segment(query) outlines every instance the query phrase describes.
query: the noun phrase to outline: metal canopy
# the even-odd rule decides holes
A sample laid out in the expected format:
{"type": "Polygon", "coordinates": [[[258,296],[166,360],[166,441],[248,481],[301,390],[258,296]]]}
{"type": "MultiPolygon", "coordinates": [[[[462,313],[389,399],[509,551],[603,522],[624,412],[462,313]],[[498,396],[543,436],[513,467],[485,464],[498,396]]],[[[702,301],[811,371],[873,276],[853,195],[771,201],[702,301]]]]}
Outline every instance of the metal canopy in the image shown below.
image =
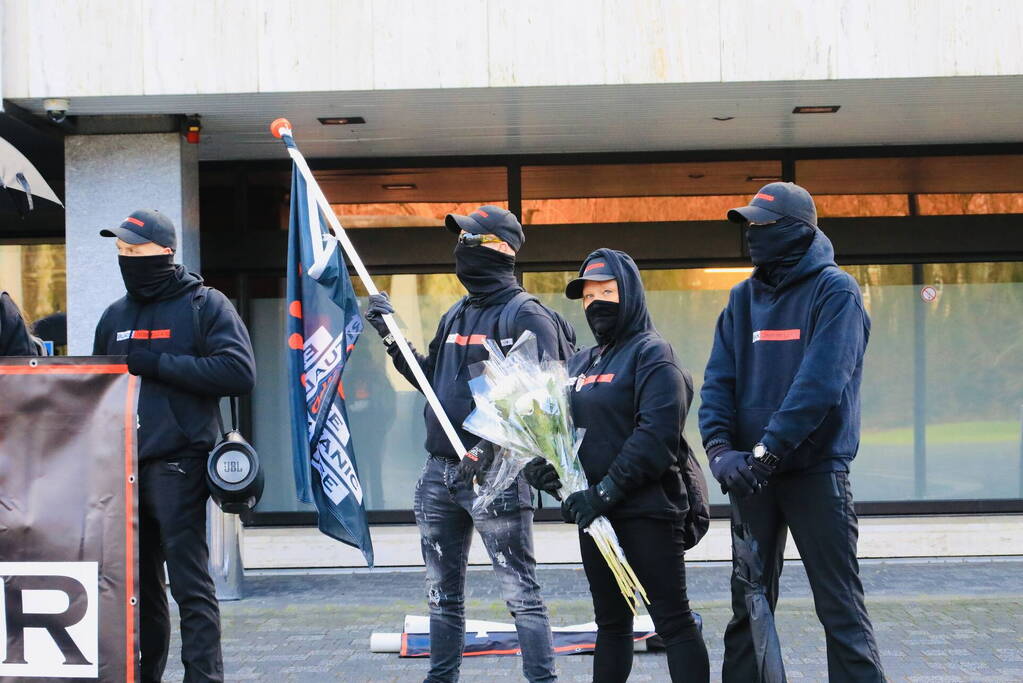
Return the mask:
{"type": "MultiPolygon", "coordinates": [[[[284,152],[268,132],[268,122],[279,116],[289,117],[308,157],[372,157],[445,156],[679,150],[767,149],[771,148],[992,143],[1023,141],[1018,112],[1023,111],[1023,76],[735,83],[713,83],[509,88],[155,96],[74,98],[70,112],[75,115],[198,114],[202,116],[201,160],[283,159],[284,152]],[[324,127],[317,117],[362,116],[366,124],[324,127]],[[836,114],[792,114],[793,107],[804,105],[841,105],[836,114]]],[[[14,100],[36,114],[43,114],[42,99],[14,100]]]]}

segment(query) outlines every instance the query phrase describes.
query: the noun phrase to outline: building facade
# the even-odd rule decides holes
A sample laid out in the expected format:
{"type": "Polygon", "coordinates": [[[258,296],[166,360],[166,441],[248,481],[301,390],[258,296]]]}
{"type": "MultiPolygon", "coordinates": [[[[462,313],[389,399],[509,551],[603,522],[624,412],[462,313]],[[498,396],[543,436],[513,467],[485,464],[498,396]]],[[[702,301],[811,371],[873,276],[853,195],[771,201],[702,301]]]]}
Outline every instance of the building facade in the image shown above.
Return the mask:
{"type": "MultiPolygon", "coordinates": [[[[716,318],[732,286],[751,272],[741,232],[723,216],[771,180],[793,180],[815,194],[821,227],[835,243],[838,262],[859,280],[873,325],[864,376],[862,445],[851,476],[863,519],[861,555],[872,556],[1023,554],[1023,107],[1023,6],[1013,2],[699,0],[695,2],[324,1],[94,2],[7,0],[3,13],[1,134],[29,155],[65,199],[66,212],[43,209],[0,228],[0,276],[34,319],[66,310],[69,353],[88,354],[98,313],[123,291],[110,247],[96,233],[142,205],[169,212],[181,229],[182,260],[234,299],[253,334],[260,384],[244,408],[247,430],[267,466],[267,491],[244,530],[247,567],[359,565],[359,554],[316,534],[311,510],[296,503],[290,463],[282,331],[290,161],[267,125],[285,115],[324,190],[381,288],[389,291],[412,342],[424,349],[442,312],[461,295],[442,216],[488,203],[504,205],[522,218],[528,240],[518,259],[524,284],[588,335],[581,311],[561,293],[581,259],[597,246],[624,249],[641,265],[655,322],[700,384],[716,318]]],[[[419,563],[410,499],[424,457],[421,397],[391,369],[372,333],[359,342],[345,376],[346,397],[380,565],[419,563]]],[[[540,561],[578,561],[556,514],[548,500],[536,533],[540,561]]],[[[692,559],[728,557],[726,521],[721,519],[692,559]]],[[[696,404],[686,429],[696,445],[696,404]]],[[[711,497],[722,517],[724,496],[711,497]]]]}

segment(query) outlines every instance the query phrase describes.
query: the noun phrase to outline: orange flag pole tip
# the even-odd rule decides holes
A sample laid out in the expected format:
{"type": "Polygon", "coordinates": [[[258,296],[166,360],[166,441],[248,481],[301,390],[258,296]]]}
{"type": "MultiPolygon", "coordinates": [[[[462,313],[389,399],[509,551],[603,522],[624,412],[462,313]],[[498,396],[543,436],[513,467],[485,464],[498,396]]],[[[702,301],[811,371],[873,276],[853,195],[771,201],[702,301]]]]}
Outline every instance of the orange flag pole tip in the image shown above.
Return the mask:
{"type": "Polygon", "coordinates": [[[270,130],[274,137],[281,138],[285,131],[290,134],[292,130],[292,126],[289,120],[283,117],[281,117],[274,120],[270,125],[270,130]]]}

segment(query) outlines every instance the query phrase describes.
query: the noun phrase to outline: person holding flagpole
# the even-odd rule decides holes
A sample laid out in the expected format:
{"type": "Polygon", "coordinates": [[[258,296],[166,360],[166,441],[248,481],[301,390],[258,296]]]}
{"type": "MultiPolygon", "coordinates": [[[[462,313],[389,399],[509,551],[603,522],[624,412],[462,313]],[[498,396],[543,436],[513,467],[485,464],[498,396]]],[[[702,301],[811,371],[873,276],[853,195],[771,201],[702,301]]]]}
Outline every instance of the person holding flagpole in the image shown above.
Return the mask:
{"type": "MultiPolygon", "coordinates": [[[[494,457],[493,445],[481,440],[465,454],[456,453],[432,410],[425,409],[428,458],[416,487],[414,506],[427,573],[430,620],[430,667],[427,683],[457,681],[464,644],[464,584],[473,527],[480,533],[503,587],[506,603],[514,618],[521,648],[523,672],[530,682],[556,681],[552,637],[547,612],[536,580],[532,538],[533,507],[531,489],[521,475],[483,512],[472,514],[473,478],[481,483],[494,457]]],[[[514,275],[515,257],[524,242],[523,229],[514,215],[501,207],[486,205],[467,216],[448,214],[445,226],[460,237],[454,250],[456,275],[469,293],[442,317],[427,354],[415,356],[452,423],[460,426],[474,407],[468,384],[470,366],[489,357],[484,341],[491,339],[505,345],[528,329],[536,335],[539,354],[564,361],[574,348],[574,332],[562,319],[525,292],[514,275]],[[511,316],[510,329],[502,330],[502,319],[511,316]]],[[[386,293],[371,295],[366,320],[380,333],[398,371],[418,387],[409,365],[398,348],[382,316],[394,312],[386,293]]],[[[477,440],[459,427],[459,437],[467,444],[477,440]]]]}

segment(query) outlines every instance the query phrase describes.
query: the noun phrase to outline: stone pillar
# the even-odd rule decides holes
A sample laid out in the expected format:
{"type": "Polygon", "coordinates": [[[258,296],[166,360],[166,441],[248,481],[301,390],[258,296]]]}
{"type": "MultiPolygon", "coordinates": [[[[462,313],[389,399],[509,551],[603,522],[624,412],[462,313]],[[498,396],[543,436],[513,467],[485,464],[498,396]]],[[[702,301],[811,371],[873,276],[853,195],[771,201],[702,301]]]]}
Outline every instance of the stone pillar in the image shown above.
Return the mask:
{"type": "Polygon", "coordinates": [[[113,239],[99,237],[99,229],[119,225],[134,209],[157,209],[172,218],[178,232],[178,250],[175,259],[198,273],[200,260],[199,244],[198,165],[197,145],[187,144],[179,133],[156,134],[90,135],[69,136],[65,140],[66,224],[68,335],[69,355],[91,355],[95,327],[103,311],[111,302],[124,295],[113,239]]]}

